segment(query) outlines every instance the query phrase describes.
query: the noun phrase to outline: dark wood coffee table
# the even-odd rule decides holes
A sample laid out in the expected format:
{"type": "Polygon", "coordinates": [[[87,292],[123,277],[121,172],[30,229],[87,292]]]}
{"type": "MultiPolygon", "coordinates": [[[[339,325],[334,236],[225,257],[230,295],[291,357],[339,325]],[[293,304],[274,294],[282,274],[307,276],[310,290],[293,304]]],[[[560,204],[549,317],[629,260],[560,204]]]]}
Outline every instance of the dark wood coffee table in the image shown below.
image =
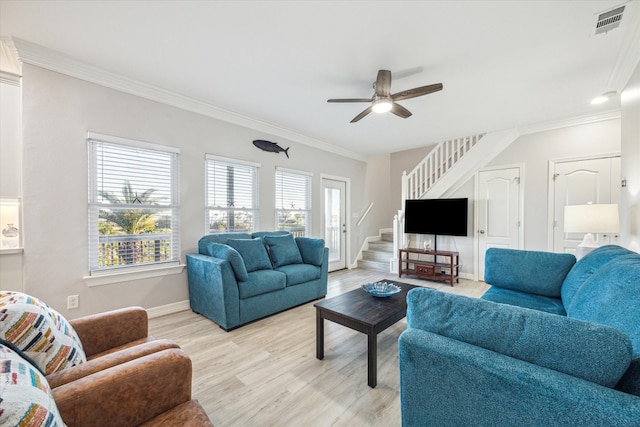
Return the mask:
{"type": "Polygon", "coordinates": [[[383,298],[374,297],[362,289],[358,288],[347,293],[313,304],[316,308],[316,344],[317,358],[321,360],[324,358],[324,320],[326,319],[368,335],[368,385],[373,388],[377,386],[377,335],[406,316],[407,308],[406,297],[408,291],[419,286],[388,280],[383,280],[401,287],[401,291],[389,297],[383,298]]]}

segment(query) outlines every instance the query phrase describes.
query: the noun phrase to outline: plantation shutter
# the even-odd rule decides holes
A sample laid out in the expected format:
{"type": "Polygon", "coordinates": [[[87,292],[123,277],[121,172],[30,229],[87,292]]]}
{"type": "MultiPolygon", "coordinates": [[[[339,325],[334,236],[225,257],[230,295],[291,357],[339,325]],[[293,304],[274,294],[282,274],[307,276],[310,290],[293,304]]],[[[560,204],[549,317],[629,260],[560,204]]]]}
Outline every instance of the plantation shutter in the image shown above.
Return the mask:
{"type": "Polygon", "coordinates": [[[179,150],[175,148],[104,135],[89,133],[89,245],[90,273],[126,267],[179,262],[180,251],[179,190],[179,150]]]}
{"type": "Polygon", "coordinates": [[[230,232],[242,231],[250,233],[258,229],[259,210],[258,201],[258,180],[259,164],[234,160],[207,154],[206,159],[206,198],[205,233],[230,232]]]}
{"type": "Polygon", "coordinates": [[[276,229],[281,230],[290,231],[296,236],[307,236],[311,235],[311,187],[312,175],[305,172],[295,171],[282,168],[277,168],[276,173],[276,229]]]}

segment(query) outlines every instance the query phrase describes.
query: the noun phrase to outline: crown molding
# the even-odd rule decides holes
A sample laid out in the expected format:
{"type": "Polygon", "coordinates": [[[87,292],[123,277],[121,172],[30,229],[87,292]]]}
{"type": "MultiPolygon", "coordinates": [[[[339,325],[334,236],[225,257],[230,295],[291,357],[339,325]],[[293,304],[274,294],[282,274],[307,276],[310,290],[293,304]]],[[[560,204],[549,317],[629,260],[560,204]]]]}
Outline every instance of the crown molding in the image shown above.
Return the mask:
{"type": "Polygon", "coordinates": [[[623,25],[630,26],[630,36],[624,40],[617,59],[610,76],[608,82],[609,87],[616,90],[621,93],[629,81],[633,72],[640,62],[640,2],[634,1],[627,1],[624,5],[628,8],[625,12],[625,18],[636,18],[627,22],[623,22],[623,25]]]}
{"type": "Polygon", "coordinates": [[[551,121],[518,127],[518,131],[521,135],[525,135],[569,127],[589,124],[603,121],[619,119],[621,118],[621,111],[617,110],[611,111],[593,115],[588,115],[551,121]]]}
{"type": "Polygon", "coordinates": [[[286,128],[230,110],[222,108],[197,98],[187,96],[114,73],[83,62],[54,50],[17,38],[11,38],[11,43],[6,43],[14,48],[16,55],[21,62],[33,65],[113,89],[203,115],[223,121],[290,140],[328,152],[361,161],[366,161],[366,156],[302,134],[286,128]]]}

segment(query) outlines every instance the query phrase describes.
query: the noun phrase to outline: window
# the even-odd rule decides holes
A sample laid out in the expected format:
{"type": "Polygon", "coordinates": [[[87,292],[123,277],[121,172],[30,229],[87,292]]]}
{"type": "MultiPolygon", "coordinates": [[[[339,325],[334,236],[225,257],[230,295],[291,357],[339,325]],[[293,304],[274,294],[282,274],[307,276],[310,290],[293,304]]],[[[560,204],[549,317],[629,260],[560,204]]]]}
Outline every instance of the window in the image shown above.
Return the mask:
{"type": "Polygon", "coordinates": [[[94,273],[132,267],[178,262],[180,254],[179,237],[179,149],[103,135],[89,133],[89,225],[90,273],[94,273]]]}
{"type": "Polygon", "coordinates": [[[311,174],[279,168],[276,171],[276,229],[289,231],[296,236],[309,236],[311,232],[311,174]]]}
{"type": "Polygon", "coordinates": [[[231,232],[240,231],[250,233],[258,229],[259,208],[258,203],[258,178],[259,164],[240,161],[207,155],[206,160],[206,198],[205,233],[231,232]]]}

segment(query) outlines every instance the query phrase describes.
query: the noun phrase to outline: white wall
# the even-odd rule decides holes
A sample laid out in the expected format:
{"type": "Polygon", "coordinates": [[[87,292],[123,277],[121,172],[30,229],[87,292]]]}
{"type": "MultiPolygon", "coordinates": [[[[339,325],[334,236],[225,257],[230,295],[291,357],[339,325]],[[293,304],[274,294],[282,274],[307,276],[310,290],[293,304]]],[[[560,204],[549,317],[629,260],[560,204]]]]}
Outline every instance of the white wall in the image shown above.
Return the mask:
{"type": "Polygon", "coordinates": [[[621,245],[640,253],[640,64],[638,64],[627,85],[621,94],[622,112],[622,148],[621,175],[627,182],[627,186],[621,189],[620,205],[621,225],[621,245]]]}
{"type": "MultiPolygon", "coordinates": [[[[313,173],[313,235],[321,236],[320,173],[350,178],[352,188],[351,206],[354,213],[362,213],[369,199],[364,180],[371,167],[364,162],[344,157],[211,118],[145,99],[30,65],[23,65],[23,131],[24,254],[24,291],[41,298],[70,318],[131,305],[140,305],[146,308],[162,306],[188,300],[186,273],[169,276],[88,288],[83,279],[88,273],[87,220],[87,131],[95,132],[177,147],[181,148],[181,237],[182,255],[196,251],[197,240],[204,234],[204,157],[206,153],[260,163],[260,228],[267,231],[275,228],[274,173],[276,165],[313,173]],[[268,139],[290,149],[288,155],[263,152],[252,145],[253,139],[268,139]],[[80,295],[80,308],[69,312],[66,308],[66,296],[80,295]]],[[[351,234],[352,260],[361,245],[355,232],[351,234]]],[[[368,227],[376,233],[380,225],[371,221],[368,227]]],[[[362,234],[373,234],[368,229],[362,234]]]]}
{"type": "Polygon", "coordinates": [[[488,167],[524,163],[524,249],[547,251],[548,247],[548,233],[549,225],[547,220],[548,204],[548,168],[550,160],[569,159],[592,155],[620,153],[620,119],[615,119],[535,133],[520,137],[494,159],[488,167]]]}

